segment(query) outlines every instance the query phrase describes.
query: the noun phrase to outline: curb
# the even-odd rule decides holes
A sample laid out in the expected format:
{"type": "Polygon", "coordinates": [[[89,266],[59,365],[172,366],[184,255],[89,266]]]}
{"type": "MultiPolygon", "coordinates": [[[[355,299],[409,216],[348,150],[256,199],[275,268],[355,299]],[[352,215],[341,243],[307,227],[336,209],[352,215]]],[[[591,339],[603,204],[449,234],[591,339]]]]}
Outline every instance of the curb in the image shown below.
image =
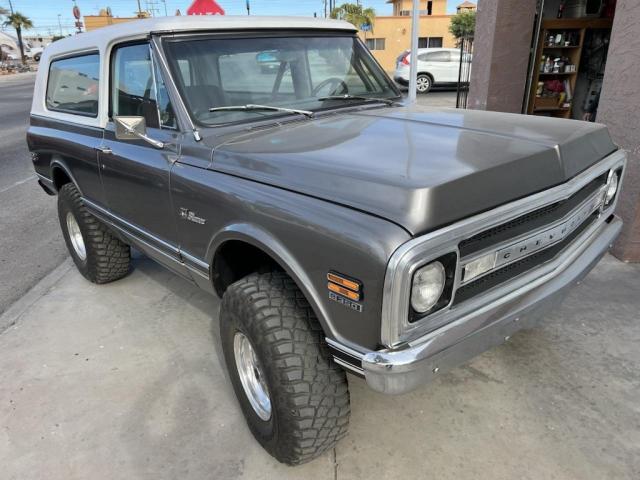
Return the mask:
{"type": "Polygon", "coordinates": [[[49,293],[49,292],[73,266],[73,261],[69,258],[44,277],[29,290],[19,299],[10,306],[4,313],[0,314],[0,335],[8,329],[16,324],[28,309],[49,293]]]}

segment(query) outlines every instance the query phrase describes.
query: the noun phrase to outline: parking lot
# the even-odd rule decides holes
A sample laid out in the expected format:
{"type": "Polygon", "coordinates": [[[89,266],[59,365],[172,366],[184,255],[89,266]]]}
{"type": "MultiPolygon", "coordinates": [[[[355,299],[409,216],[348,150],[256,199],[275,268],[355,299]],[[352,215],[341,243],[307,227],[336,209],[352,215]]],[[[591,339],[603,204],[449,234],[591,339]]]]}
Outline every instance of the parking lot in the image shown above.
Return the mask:
{"type": "MultiPolygon", "coordinates": [[[[36,186],[24,141],[33,77],[24,77],[16,81],[0,81],[0,117],[5,133],[2,142],[2,223],[0,345],[0,477],[10,479],[220,479],[303,478],[307,479],[412,478],[457,479],[640,479],[640,338],[638,280],[640,268],[607,257],[538,328],[515,335],[510,341],[412,393],[396,398],[370,392],[362,380],[349,375],[352,412],[350,432],[333,450],[307,465],[291,468],[279,464],[262,450],[247,429],[226,374],[217,336],[219,302],[137,253],[132,274],[113,284],[98,287],[82,279],[66,256],[55,213],[55,199],[47,196],[36,186]]],[[[434,92],[419,97],[420,103],[439,106],[455,104],[455,92],[434,92]]]]}

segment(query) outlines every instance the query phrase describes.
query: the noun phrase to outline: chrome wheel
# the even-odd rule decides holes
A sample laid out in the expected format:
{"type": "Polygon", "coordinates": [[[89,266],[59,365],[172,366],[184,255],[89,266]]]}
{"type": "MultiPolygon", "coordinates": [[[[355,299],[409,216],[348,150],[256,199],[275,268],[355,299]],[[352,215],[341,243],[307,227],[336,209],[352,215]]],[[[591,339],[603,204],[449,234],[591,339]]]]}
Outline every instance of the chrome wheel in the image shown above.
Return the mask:
{"type": "Polygon", "coordinates": [[[76,254],[83,262],[87,258],[85,243],[79,226],[74,216],[71,212],[67,212],[66,219],[67,229],[71,243],[76,254]]]}
{"type": "Polygon", "coordinates": [[[418,92],[423,93],[428,91],[431,87],[431,81],[429,77],[427,76],[421,76],[417,78],[417,88],[418,92]]]}
{"type": "Polygon", "coordinates": [[[269,394],[264,375],[249,339],[242,332],[236,332],[234,338],[234,354],[236,366],[245,394],[255,412],[262,420],[266,421],[271,418],[271,403],[269,394]]]}

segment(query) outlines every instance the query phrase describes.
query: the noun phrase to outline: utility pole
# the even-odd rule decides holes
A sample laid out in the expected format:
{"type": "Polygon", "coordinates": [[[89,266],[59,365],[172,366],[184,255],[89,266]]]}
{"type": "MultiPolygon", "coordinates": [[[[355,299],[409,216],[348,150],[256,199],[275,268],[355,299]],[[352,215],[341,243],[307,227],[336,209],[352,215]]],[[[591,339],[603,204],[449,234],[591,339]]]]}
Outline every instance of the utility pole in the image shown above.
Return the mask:
{"type": "Polygon", "coordinates": [[[247,15],[250,15],[250,0],[246,0],[246,3],[247,15]]]}
{"type": "Polygon", "coordinates": [[[163,5],[164,3],[164,8],[165,16],[168,16],[166,1],[167,0],[162,0],[163,5]]]}
{"type": "Polygon", "coordinates": [[[9,0],[9,3],[11,15],[15,14],[14,13],[13,6],[12,7],[12,2],[13,1],[9,0]]]}
{"type": "Polygon", "coordinates": [[[61,14],[57,14],[58,21],[59,27],[59,36],[62,37],[63,37],[61,21],[61,14]]]}
{"type": "Polygon", "coordinates": [[[410,77],[408,99],[410,104],[417,102],[417,61],[418,55],[419,21],[419,0],[413,0],[412,9],[412,19],[411,42],[410,65],[410,77]]]}
{"type": "Polygon", "coordinates": [[[140,0],[137,0],[137,4],[138,8],[137,17],[139,18],[143,18],[143,16],[141,8],[140,0]]]}

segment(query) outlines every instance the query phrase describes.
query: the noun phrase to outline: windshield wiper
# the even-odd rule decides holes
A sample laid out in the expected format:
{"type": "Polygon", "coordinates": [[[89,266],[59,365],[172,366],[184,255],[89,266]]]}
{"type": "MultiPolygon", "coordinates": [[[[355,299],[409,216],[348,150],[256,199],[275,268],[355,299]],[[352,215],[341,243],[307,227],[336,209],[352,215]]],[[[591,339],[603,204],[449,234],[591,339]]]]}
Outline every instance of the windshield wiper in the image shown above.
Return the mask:
{"type": "Polygon", "coordinates": [[[388,105],[392,105],[398,103],[397,99],[372,97],[347,94],[342,95],[335,95],[318,98],[319,101],[334,100],[356,100],[373,101],[380,102],[384,103],[388,105]]]}
{"type": "Polygon", "coordinates": [[[274,106],[251,104],[247,104],[245,105],[227,106],[219,107],[215,107],[209,108],[209,112],[230,111],[273,111],[305,115],[303,116],[309,117],[313,117],[315,112],[304,110],[287,108],[274,106]]]}

